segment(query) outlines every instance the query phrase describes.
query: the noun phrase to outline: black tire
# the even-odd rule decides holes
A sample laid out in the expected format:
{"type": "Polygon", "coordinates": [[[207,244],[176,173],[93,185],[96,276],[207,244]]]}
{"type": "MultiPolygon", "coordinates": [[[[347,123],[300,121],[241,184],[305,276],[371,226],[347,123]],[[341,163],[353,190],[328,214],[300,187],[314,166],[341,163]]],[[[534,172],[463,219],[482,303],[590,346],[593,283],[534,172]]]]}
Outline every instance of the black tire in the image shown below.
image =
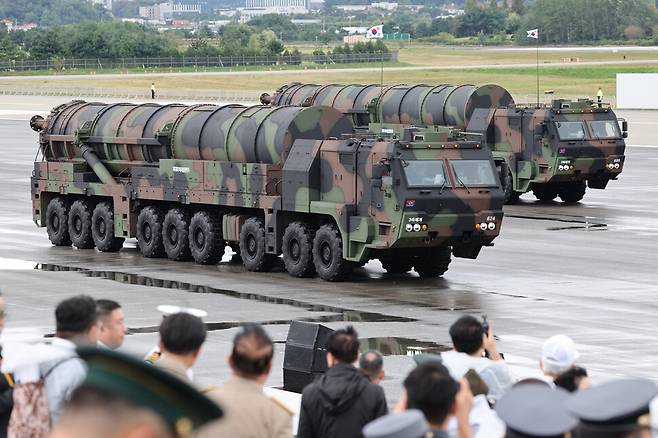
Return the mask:
{"type": "Polygon", "coordinates": [[[307,224],[300,222],[293,222],[288,225],[285,231],[282,242],[282,247],[283,259],[286,270],[291,276],[298,277],[311,277],[315,272],[315,266],[313,260],[313,240],[314,234],[312,229],[307,224]]]}
{"type": "Polygon", "coordinates": [[[508,205],[514,204],[518,202],[521,193],[515,191],[513,187],[513,176],[506,162],[499,163],[498,169],[502,187],[504,194],[504,203],[508,205]]]}
{"type": "Polygon", "coordinates": [[[92,219],[92,234],[95,245],[100,252],[117,252],[123,247],[124,238],[119,237],[115,237],[114,216],[113,208],[111,202],[105,201],[97,204],[93,210],[92,219]]]}
{"type": "Polygon", "coordinates": [[[557,197],[558,193],[557,189],[554,185],[546,184],[537,184],[533,186],[533,194],[539,201],[544,202],[548,202],[553,201],[557,197]]]}
{"type": "Polygon", "coordinates": [[[164,211],[160,208],[155,206],[144,206],[141,210],[138,216],[136,227],[137,242],[139,250],[145,257],[152,258],[160,258],[166,256],[164,245],[163,236],[164,211]]]}
{"type": "Polygon", "coordinates": [[[407,272],[412,269],[414,264],[414,260],[403,256],[392,254],[394,255],[383,256],[379,259],[384,269],[390,274],[402,274],[407,272]]]}
{"type": "Polygon", "coordinates": [[[316,233],[313,242],[313,261],[319,277],[326,281],[338,281],[346,279],[353,270],[354,265],[343,258],[343,244],[341,235],[338,229],[332,224],[327,224],[320,227],[316,233]]]}
{"type": "Polygon", "coordinates": [[[449,265],[451,261],[451,247],[443,247],[430,250],[416,256],[414,266],[414,270],[418,273],[421,278],[436,278],[441,276],[449,269],[449,265]]]}
{"type": "Polygon", "coordinates": [[[185,261],[191,258],[189,243],[189,217],[183,209],[177,208],[172,208],[166,214],[163,223],[162,233],[164,246],[167,257],[171,260],[176,261],[185,261]]]}
{"type": "Polygon", "coordinates": [[[189,233],[189,242],[191,254],[196,263],[206,265],[217,264],[222,258],[226,244],[222,236],[222,225],[218,216],[213,216],[205,211],[199,211],[195,213],[190,222],[189,233]]]}
{"type": "Polygon", "coordinates": [[[578,182],[565,183],[559,188],[558,195],[564,203],[576,203],[582,200],[586,192],[586,181],[576,181],[578,182]]]}
{"type": "Polygon", "coordinates": [[[263,222],[260,218],[253,217],[246,220],[242,226],[240,232],[239,240],[240,254],[245,268],[250,271],[262,272],[271,270],[276,256],[266,253],[266,241],[265,228],[263,222]]]}
{"type": "Polygon", "coordinates": [[[76,248],[83,249],[91,249],[95,246],[92,233],[92,226],[93,204],[87,198],[74,201],[70,208],[68,218],[68,228],[71,241],[76,248]]]}
{"type": "Polygon", "coordinates": [[[60,197],[56,197],[49,202],[46,213],[46,228],[49,239],[54,246],[70,246],[72,243],[69,232],[68,225],[68,219],[70,208],[70,203],[67,199],[60,197]]]}

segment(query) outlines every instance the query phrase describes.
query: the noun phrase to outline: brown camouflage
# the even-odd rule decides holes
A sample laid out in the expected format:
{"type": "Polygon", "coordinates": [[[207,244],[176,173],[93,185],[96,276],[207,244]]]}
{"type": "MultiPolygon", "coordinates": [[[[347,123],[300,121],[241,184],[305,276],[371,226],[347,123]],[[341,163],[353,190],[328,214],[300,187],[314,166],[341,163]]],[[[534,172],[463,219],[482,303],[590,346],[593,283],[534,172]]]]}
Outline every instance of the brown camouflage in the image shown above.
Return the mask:
{"type": "Polygon", "coordinates": [[[304,221],[314,228],[326,223],[334,223],[341,234],[343,259],[357,263],[380,257],[409,257],[438,248],[449,249],[458,257],[476,258],[482,246],[489,246],[499,233],[502,220],[502,194],[490,151],[476,141],[470,141],[448,129],[371,126],[375,133],[355,133],[350,118],[330,107],[181,105],[73,103],[55,108],[46,120],[33,119],[32,126],[40,132],[40,142],[45,160],[36,162],[32,182],[33,215],[36,223],[45,227],[47,206],[53,198],[102,200],[113,200],[115,235],[122,238],[136,237],[137,214],[146,206],[182,207],[192,212],[205,209],[221,218],[223,239],[231,244],[239,241],[241,227],[249,217],[260,217],[265,223],[268,254],[281,254],[283,232],[291,221],[304,221]],[[444,169],[442,184],[412,187],[405,168],[427,161],[444,169]],[[456,166],[472,163],[481,171],[492,176],[483,183],[460,180],[456,166]]]}
{"type": "Polygon", "coordinates": [[[437,85],[396,85],[383,88],[358,85],[334,85],[325,86],[295,83],[281,87],[273,96],[263,95],[263,101],[276,105],[283,100],[289,103],[311,105],[322,104],[334,107],[347,114],[351,114],[356,126],[376,123],[429,126],[450,126],[483,136],[481,141],[492,150],[505,191],[506,203],[515,202],[521,194],[532,190],[537,198],[544,201],[551,200],[558,196],[565,202],[577,202],[585,195],[585,187],[604,189],[610,180],[615,179],[623,169],[625,142],[614,112],[608,107],[599,109],[588,100],[569,102],[559,100],[549,106],[516,106],[510,92],[498,85],[437,85]],[[359,90],[381,90],[381,96],[369,94],[370,102],[366,103],[369,114],[364,116],[362,99],[348,99],[337,105],[330,100],[319,101],[320,90],[327,89],[351,89],[351,96],[359,95],[359,90]],[[586,138],[563,142],[557,134],[555,123],[581,121],[586,138]],[[613,124],[607,127],[617,134],[603,138],[592,133],[591,122],[613,124]],[[297,90],[305,90],[303,102],[296,100],[301,95],[297,90]],[[309,100],[310,90],[316,90],[309,100]]]}

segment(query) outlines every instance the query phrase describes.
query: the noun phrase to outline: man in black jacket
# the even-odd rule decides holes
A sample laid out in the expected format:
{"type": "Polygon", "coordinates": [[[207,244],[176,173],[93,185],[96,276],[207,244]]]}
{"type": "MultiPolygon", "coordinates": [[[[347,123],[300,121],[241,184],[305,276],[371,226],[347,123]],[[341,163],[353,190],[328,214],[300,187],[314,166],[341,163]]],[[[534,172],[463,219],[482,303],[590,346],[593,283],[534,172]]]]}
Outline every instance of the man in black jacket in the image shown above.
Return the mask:
{"type": "Polygon", "coordinates": [[[305,388],[302,395],[301,408],[297,438],[362,438],[362,427],[371,421],[388,413],[384,392],[380,386],[374,384],[353,365],[359,357],[359,346],[358,335],[352,326],[333,332],[327,342],[327,364],[329,368],[325,375],[305,388]]]}

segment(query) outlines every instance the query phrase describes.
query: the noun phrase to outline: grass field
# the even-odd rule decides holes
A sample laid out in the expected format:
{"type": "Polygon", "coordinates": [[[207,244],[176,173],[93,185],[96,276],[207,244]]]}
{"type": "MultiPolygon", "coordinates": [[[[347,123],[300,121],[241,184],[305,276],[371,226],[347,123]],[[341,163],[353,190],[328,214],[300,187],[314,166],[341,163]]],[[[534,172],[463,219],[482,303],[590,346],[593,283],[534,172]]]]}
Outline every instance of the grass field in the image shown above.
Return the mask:
{"type": "MultiPolygon", "coordinates": [[[[384,82],[388,84],[399,83],[457,84],[466,83],[480,84],[495,83],[502,85],[515,95],[517,101],[534,99],[536,91],[536,71],[534,67],[475,67],[475,65],[493,66],[503,64],[533,64],[536,60],[536,52],[487,49],[459,49],[415,46],[403,48],[400,52],[401,63],[395,66],[429,66],[422,70],[385,70],[384,82]],[[432,70],[432,65],[443,69],[432,70]]],[[[204,90],[245,90],[269,93],[283,84],[296,81],[322,83],[379,83],[380,76],[378,71],[343,71],[339,68],[309,65],[304,70],[275,67],[277,74],[266,74],[247,71],[236,74],[211,76],[164,76],[157,72],[150,71],[124,78],[108,78],[83,75],[63,81],[55,77],[46,79],[25,77],[11,80],[0,78],[0,89],[11,87],[97,88],[112,88],[149,90],[151,82],[155,82],[158,90],[190,90],[197,94],[204,90]]],[[[595,95],[598,86],[602,87],[606,96],[615,96],[615,74],[620,73],[658,73],[658,63],[651,64],[580,66],[571,64],[568,68],[559,63],[562,57],[579,57],[581,62],[591,61],[618,62],[629,61],[657,61],[658,51],[626,50],[583,51],[574,49],[561,51],[540,53],[540,91],[553,90],[556,96],[574,97],[595,95]]],[[[358,67],[378,67],[378,64],[362,65],[358,67]]],[[[337,67],[355,67],[355,64],[337,67]]],[[[268,70],[261,68],[254,71],[268,70]]]]}

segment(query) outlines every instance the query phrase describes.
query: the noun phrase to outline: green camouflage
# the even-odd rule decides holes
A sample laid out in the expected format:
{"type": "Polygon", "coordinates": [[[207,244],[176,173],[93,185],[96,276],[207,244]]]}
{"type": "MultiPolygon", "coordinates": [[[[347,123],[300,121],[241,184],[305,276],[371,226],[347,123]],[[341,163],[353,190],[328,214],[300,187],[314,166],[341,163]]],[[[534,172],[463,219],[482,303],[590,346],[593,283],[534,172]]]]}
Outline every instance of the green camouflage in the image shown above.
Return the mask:
{"type": "MultiPolygon", "coordinates": [[[[500,231],[502,220],[502,193],[490,150],[478,141],[470,141],[457,132],[443,127],[412,128],[390,125],[375,125],[356,133],[350,118],[331,107],[210,105],[92,104],[77,101],[58,107],[45,119],[33,118],[30,125],[38,131],[44,160],[36,162],[32,180],[33,216],[39,226],[49,226],[48,208],[55,199],[69,204],[79,199],[97,206],[103,199],[112,201],[115,238],[138,237],[138,215],[153,205],[164,210],[179,209],[190,215],[203,210],[219,220],[220,237],[228,244],[244,246],[242,233],[253,217],[263,222],[265,253],[273,256],[283,253],[286,261],[285,231],[293,224],[302,223],[307,230],[318,230],[331,223],[339,233],[342,259],[350,265],[378,258],[389,261],[384,266],[393,271],[392,261],[405,261],[398,269],[415,267],[420,272],[444,273],[451,252],[457,257],[476,258],[483,246],[490,246],[500,231]],[[426,271],[419,266],[433,262],[433,257],[443,260],[444,269],[426,271]]],[[[322,278],[332,280],[339,276],[319,273],[322,278]]]]}
{"type": "Polygon", "coordinates": [[[263,95],[262,102],[277,105],[284,101],[289,104],[322,105],[332,106],[353,117],[356,126],[362,126],[368,123],[380,123],[425,126],[451,126],[481,136],[484,143],[492,150],[508,204],[515,202],[522,193],[532,191],[538,199],[545,201],[559,197],[566,202],[577,202],[584,196],[586,187],[604,189],[610,180],[616,179],[623,169],[625,142],[614,112],[608,107],[600,108],[587,99],[571,102],[557,100],[549,106],[530,106],[516,105],[510,93],[499,85],[437,85],[395,85],[382,88],[370,85],[321,85],[295,83],[281,87],[273,96],[263,95]],[[561,141],[556,125],[565,122],[582,122],[582,138],[561,141]],[[350,93],[339,105],[324,97],[324,89],[338,90],[349,89],[350,93]],[[364,116],[364,100],[360,97],[367,94],[371,100],[365,103],[369,114],[364,116]],[[382,96],[365,93],[365,90],[378,90],[382,96]]]}

